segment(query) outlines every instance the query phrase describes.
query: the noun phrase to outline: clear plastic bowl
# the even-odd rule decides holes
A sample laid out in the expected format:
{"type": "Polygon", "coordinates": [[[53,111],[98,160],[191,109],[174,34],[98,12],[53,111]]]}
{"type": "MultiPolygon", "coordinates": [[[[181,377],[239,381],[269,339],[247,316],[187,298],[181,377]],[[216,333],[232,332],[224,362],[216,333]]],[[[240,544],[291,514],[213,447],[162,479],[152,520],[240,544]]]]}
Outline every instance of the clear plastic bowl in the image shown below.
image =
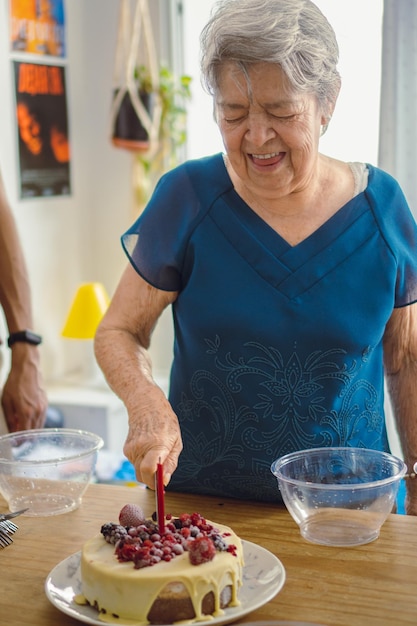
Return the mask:
{"type": "Polygon", "coordinates": [[[353,546],[368,543],[376,539],[379,535],[381,527],[394,506],[400,481],[408,469],[401,459],[387,453],[363,448],[335,447],[326,447],[298,451],[281,457],[272,464],[271,471],[276,477],[285,505],[300,529],[301,534],[307,541],[330,546],[353,546]]]}
{"type": "Polygon", "coordinates": [[[7,502],[10,510],[29,509],[24,515],[35,516],[46,516],[62,514],[76,509],[81,504],[82,496],[93,477],[98,451],[103,445],[103,439],[96,434],[80,430],[60,428],[51,429],[47,428],[15,432],[0,437],[0,491],[7,502]]]}

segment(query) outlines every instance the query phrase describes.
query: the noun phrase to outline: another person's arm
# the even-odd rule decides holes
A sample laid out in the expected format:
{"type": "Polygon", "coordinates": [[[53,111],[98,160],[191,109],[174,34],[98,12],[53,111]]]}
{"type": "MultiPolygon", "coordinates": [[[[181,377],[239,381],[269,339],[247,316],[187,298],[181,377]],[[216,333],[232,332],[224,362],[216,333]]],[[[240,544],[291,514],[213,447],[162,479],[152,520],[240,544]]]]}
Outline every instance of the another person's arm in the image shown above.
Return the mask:
{"type": "MultiPolygon", "coordinates": [[[[14,218],[9,205],[2,180],[0,175],[0,304],[3,309],[9,333],[32,329],[32,317],[31,294],[26,266],[14,218]]],[[[14,431],[43,427],[47,405],[39,364],[39,351],[37,347],[28,343],[18,342],[11,347],[11,368],[3,389],[1,402],[9,430],[14,431]]]]}
{"type": "MultiPolygon", "coordinates": [[[[404,307],[395,309],[387,325],[384,337],[384,358],[387,383],[391,398],[399,436],[405,461],[411,473],[414,464],[417,460],[417,303],[404,307]]],[[[417,516],[417,479],[407,479],[406,513],[417,516]]]]}
{"type": "Polygon", "coordinates": [[[176,292],[161,291],[153,287],[140,277],[129,264],[123,275],[109,307],[97,331],[95,339],[95,352],[97,360],[111,388],[123,401],[128,411],[129,419],[129,430],[124,449],[125,454],[135,467],[137,479],[154,489],[154,476],[157,464],[160,459],[164,466],[164,481],[166,485],[177,466],[178,457],[182,449],[181,433],[177,417],[163,392],[153,379],[151,363],[148,350],[154,327],[163,310],[176,299],[176,292]]]}

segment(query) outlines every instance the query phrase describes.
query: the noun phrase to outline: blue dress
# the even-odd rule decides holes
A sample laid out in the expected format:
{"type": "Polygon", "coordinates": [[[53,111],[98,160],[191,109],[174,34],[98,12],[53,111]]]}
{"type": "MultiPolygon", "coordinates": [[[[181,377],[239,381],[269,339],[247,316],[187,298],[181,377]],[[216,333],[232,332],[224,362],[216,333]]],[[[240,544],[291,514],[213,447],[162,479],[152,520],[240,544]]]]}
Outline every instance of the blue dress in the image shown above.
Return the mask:
{"type": "Polygon", "coordinates": [[[282,455],[301,448],[324,446],[357,446],[389,451],[384,415],[383,334],[393,309],[417,301],[417,228],[400,188],[389,175],[369,165],[368,186],[304,241],[292,247],[248,207],[234,190],[220,154],[184,164],[162,177],[146,210],[121,239],[132,265],[149,283],[160,289],[180,292],[173,308],[175,339],[169,398],[181,424],[184,448],[169,487],[174,490],[267,501],[280,500],[277,482],[270,469],[271,463],[282,455]]]}

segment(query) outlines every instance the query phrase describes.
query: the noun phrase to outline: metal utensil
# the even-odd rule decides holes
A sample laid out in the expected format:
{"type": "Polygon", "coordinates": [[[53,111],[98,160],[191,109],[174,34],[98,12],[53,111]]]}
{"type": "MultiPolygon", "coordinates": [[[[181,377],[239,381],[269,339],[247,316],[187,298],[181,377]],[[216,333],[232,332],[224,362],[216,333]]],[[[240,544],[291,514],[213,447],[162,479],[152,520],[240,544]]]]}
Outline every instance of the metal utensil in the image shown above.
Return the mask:
{"type": "Polygon", "coordinates": [[[6,520],[0,523],[0,548],[4,548],[13,543],[12,535],[18,529],[17,525],[6,520]]]}
{"type": "Polygon", "coordinates": [[[4,548],[13,543],[12,535],[18,530],[18,526],[13,522],[9,520],[20,515],[29,509],[28,508],[6,514],[0,514],[0,548],[4,548]]]}
{"type": "Polygon", "coordinates": [[[0,528],[0,548],[4,548],[13,543],[13,540],[10,534],[4,530],[0,528]]]}
{"type": "Polygon", "coordinates": [[[5,514],[0,514],[0,522],[6,521],[16,517],[22,514],[28,510],[28,508],[26,508],[21,510],[5,514]]]}
{"type": "Polygon", "coordinates": [[[0,530],[1,530],[10,534],[14,534],[18,529],[19,528],[15,523],[8,520],[3,520],[5,521],[0,521],[0,530]]]}

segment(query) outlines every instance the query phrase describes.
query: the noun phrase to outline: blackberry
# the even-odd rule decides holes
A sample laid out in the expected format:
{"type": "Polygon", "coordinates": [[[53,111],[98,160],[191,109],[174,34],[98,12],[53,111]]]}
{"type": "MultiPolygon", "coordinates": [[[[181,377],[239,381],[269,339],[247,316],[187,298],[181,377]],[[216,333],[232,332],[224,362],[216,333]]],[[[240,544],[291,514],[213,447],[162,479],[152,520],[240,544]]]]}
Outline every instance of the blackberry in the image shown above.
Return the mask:
{"type": "Polygon", "coordinates": [[[210,536],[212,540],[217,551],[226,551],[227,549],[227,545],[223,538],[218,534],[214,534],[210,536]]]}
{"type": "Polygon", "coordinates": [[[128,534],[127,529],[119,524],[111,523],[112,522],[104,524],[101,528],[101,532],[107,542],[114,545],[120,540],[125,538],[128,534]]]}

